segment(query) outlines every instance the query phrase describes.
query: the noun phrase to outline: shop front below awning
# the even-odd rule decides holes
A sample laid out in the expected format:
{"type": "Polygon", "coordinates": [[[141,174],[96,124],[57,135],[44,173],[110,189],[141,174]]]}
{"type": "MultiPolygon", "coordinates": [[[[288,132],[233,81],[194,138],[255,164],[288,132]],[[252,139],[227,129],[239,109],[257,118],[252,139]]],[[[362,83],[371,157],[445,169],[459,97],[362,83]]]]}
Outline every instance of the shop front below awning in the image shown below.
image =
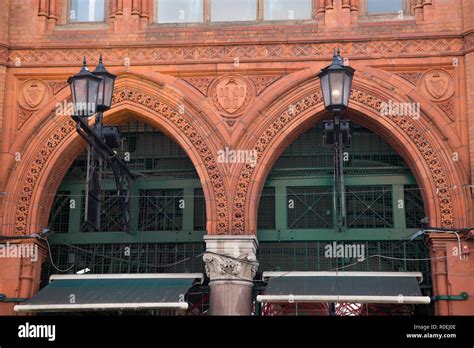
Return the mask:
{"type": "Polygon", "coordinates": [[[103,311],[132,311],[165,309],[181,311],[185,311],[188,307],[186,300],[186,295],[190,288],[197,284],[202,284],[204,277],[202,273],[182,273],[178,274],[112,274],[90,275],[54,275],[50,277],[50,283],[31,298],[21,304],[14,307],[16,312],[80,312],[103,311]]]}
{"type": "Polygon", "coordinates": [[[423,296],[420,287],[423,279],[422,273],[416,272],[263,272],[263,280],[268,283],[264,295],[256,296],[259,303],[288,303],[299,302],[314,303],[318,302],[331,303],[363,303],[408,304],[429,304],[431,300],[429,296],[423,296]]]}

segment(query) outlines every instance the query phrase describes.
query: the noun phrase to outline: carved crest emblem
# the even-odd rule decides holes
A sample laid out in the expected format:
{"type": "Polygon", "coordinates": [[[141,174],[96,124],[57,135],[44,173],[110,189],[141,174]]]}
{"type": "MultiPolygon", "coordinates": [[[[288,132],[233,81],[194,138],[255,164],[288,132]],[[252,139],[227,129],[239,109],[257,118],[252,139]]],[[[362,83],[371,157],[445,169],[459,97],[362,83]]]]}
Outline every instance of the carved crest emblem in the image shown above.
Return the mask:
{"type": "Polygon", "coordinates": [[[46,95],[47,87],[45,83],[39,80],[28,80],[23,84],[22,92],[23,98],[28,107],[35,108],[40,105],[46,95]]]}
{"type": "Polygon", "coordinates": [[[442,97],[446,92],[448,87],[448,79],[446,76],[442,76],[439,72],[435,72],[431,74],[426,78],[427,88],[430,94],[434,97],[438,99],[442,97]]]}
{"type": "Polygon", "coordinates": [[[215,106],[222,114],[228,117],[237,117],[245,108],[250,102],[254,93],[252,86],[245,78],[238,76],[226,76],[214,82],[211,88],[211,96],[215,106]]]}
{"type": "Polygon", "coordinates": [[[236,82],[236,81],[232,76],[228,80],[224,80],[219,83],[217,87],[217,96],[220,106],[229,113],[233,113],[239,109],[243,104],[245,100],[247,93],[247,87],[245,84],[236,82]]]}

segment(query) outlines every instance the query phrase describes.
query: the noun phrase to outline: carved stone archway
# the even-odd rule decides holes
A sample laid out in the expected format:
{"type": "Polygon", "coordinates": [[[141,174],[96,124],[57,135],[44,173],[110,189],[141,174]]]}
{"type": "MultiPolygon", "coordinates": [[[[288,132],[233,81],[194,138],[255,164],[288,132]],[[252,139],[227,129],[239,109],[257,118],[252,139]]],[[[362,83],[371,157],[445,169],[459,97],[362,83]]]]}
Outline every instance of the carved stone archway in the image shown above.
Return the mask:
{"type": "MultiPolygon", "coordinates": [[[[172,89],[144,78],[129,74],[118,77],[114,94],[113,108],[106,113],[105,122],[121,123],[131,115],[158,128],[178,143],[189,156],[199,175],[205,196],[207,216],[207,233],[212,234],[226,234],[229,227],[228,200],[221,169],[215,159],[219,142],[211,136],[212,132],[189,100],[172,89]],[[186,113],[179,112],[184,102],[186,113]]],[[[4,205],[3,226],[6,235],[23,235],[37,232],[46,226],[54,196],[63,176],[85,145],[75,131],[75,123],[66,115],[50,116],[43,123],[25,145],[22,160],[14,167],[9,180],[9,204],[4,205]]],[[[63,89],[61,93],[64,100],[69,100],[69,91],[63,89]]],[[[51,107],[42,110],[46,115],[51,114],[51,107]]]]}
{"type": "MultiPolygon", "coordinates": [[[[452,161],[452,144],[457,142],[456,136],[449,127],[445,127],[446,121],[444,116],[429,106],[429,102],[420,97],[421,109],[421,118],[417,120],[402,116],[390,116],[382,117],[380,111],[383,103],[391,100],[404,102],[414,99],[400,93],[404,90],[402,81],[397,92],[391,94],[378,86],[357,77],[354,82],[349,113],[356,122],[378,133],[403,157],[414,174],[422,191],[423,198],[431,225],[442,227],[466,227],[470,220],[469,212],[471,204],[466,191],[462,189],[467,180],[465,169],[459,162],[452,161]]],[[[246,164],[242,165],[235,177],[232,207],[232,230],[234,234],[256,234],[256,228],[259,197],[267,176],[276,161],[290,143],[311,126],[329,116],[324,110],[319,83],[315,78],[309,77],[305,81],[299,82],[297,87],[288,89],[279,95],[275,94],[271,101],[262,112],[265,116],[266,123],[251,126],[246,131],[253,136],[242,140],[248,147],[256,151],[258,155],[257,167],[246,164]]]]}

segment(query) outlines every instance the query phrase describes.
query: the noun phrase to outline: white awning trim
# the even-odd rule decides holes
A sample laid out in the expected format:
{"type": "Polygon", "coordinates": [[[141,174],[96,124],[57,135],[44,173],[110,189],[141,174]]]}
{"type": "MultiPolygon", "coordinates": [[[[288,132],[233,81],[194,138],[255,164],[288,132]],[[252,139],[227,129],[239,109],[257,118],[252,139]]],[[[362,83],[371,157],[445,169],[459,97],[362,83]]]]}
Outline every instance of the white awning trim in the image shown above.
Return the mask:
{"type": "Polygon", "coordinates": [[[202,283],[204,279],[204,275],[201,273],[167,273],[151,274],[148,273],[144,274],[84,274],[79,275],[75,274],[63,275],[50,275],[50,282],[54,280],[77,280],[92,279],[96,280],[109,279],[198,279],[202,283]]]}
{"type": "Polygon", "coordinates": [[[402,304],[429,304],[431,300],[430,296],[405,296],[401,295],[395,296],[350,296],[328,295],[293,295],[257,295],[257,302],[280,303],[311,302],[325,302],[348,303],[379,303],[402,304]]]}
{"type": "Polygon", "coordinates": [[[326,276],[331,277],[414,277],[418,278],[419,283],[422,283],[423,279],[423,274],[420,272],[350,272],[346,271],[342,272],[300,272],[292,271],[290,272],[263,272],[262,277],[263,281],[267,281],[271,278],[288,277],[322,277],[326,276]]]}
{"type": "Polygon", "coordinates": [[[126,309],[131,310],[154,309],[165,309],[188,310],[188,303],[184,302],[166,302],[164,303],[102,303],[96,304],[92,303],[84,304],[71,304],[49,305],[18,305],[14,306],[14,310],[18,312],[39,312],[43,311],[56,312],[82,311],[87,310],[95,311],[102,310],[117,310],[126,309]]]}

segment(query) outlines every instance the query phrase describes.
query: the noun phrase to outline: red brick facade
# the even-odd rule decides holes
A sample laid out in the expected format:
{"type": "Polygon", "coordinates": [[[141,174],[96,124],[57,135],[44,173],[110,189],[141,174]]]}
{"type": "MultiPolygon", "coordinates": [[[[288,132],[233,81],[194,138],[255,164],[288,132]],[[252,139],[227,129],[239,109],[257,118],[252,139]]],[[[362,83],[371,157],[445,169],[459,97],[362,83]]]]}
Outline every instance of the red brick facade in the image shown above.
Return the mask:
{"type": "MultiPolygon", "coordinates": [[[[0,14],[0,222],[1,234],[9,236],[24,235],[39,231],[46,225],[53,196],[68,168],[84,147],[69,116],[55,114],[55,105],[71,98],[66,79],[77,72],[84,55],[88,57],[90,66],[95,65],[101,52],[110,71],[118,75],[112,109],[105,115],[107,122],[120,123],[131,115],[154,125],[176,141],[185,150],[197,169],[206,198],[208,234],[255,234],[258,199],[267,175],[280,154],[298,135],[325,117],[317,72],[329,62],[334,49],[338,48],[356,70],[350,107],[354,121],[380,134],[404,157],[420,185],[431,225],[449,229],[474,226],[471,189],[474,158],[474,0],[412,0],[410,10],[402,19],[371,19],[363,14],[364,0],[313,0],[313,20],[300,22],[270,22],[182,25],[159,25],[154,22],[154,0],[107,0],[106,22],[99,24],[71,24],[66,21],[67,0],[4,0],[0,14]],[[421,118],[416,120],[404,117],[380,117],[381,104],[389,100],[420,102],[421,118]],[[217,163],[217,151],[227,146],[258,151],[258,166],[217,163]],[[216,91],[218,86],[231,81],[245,90],[245,97],[234,106],[222,105],[216,91]],[[435,92],[430,86],[435,79],[446,87],[435,92]]],[[[435,295],[458,295],[461,291],[474,291],[472,252],[467,261],[451,256],[457,238],[432,236],[433,275],[435,295]]],[[[0,292],[12,297],[28,297],[38,290],[40,269],[29,261],[0,260],[0,292]]],[[[436,314],[474,314],[472,296],[467,302],[437,301],[436,314]]],[[[0,313],[9,313],[12,306],[0,304],[0,313]]],[[[474,241],[462,241],[474,250],[474,241]]]]}

